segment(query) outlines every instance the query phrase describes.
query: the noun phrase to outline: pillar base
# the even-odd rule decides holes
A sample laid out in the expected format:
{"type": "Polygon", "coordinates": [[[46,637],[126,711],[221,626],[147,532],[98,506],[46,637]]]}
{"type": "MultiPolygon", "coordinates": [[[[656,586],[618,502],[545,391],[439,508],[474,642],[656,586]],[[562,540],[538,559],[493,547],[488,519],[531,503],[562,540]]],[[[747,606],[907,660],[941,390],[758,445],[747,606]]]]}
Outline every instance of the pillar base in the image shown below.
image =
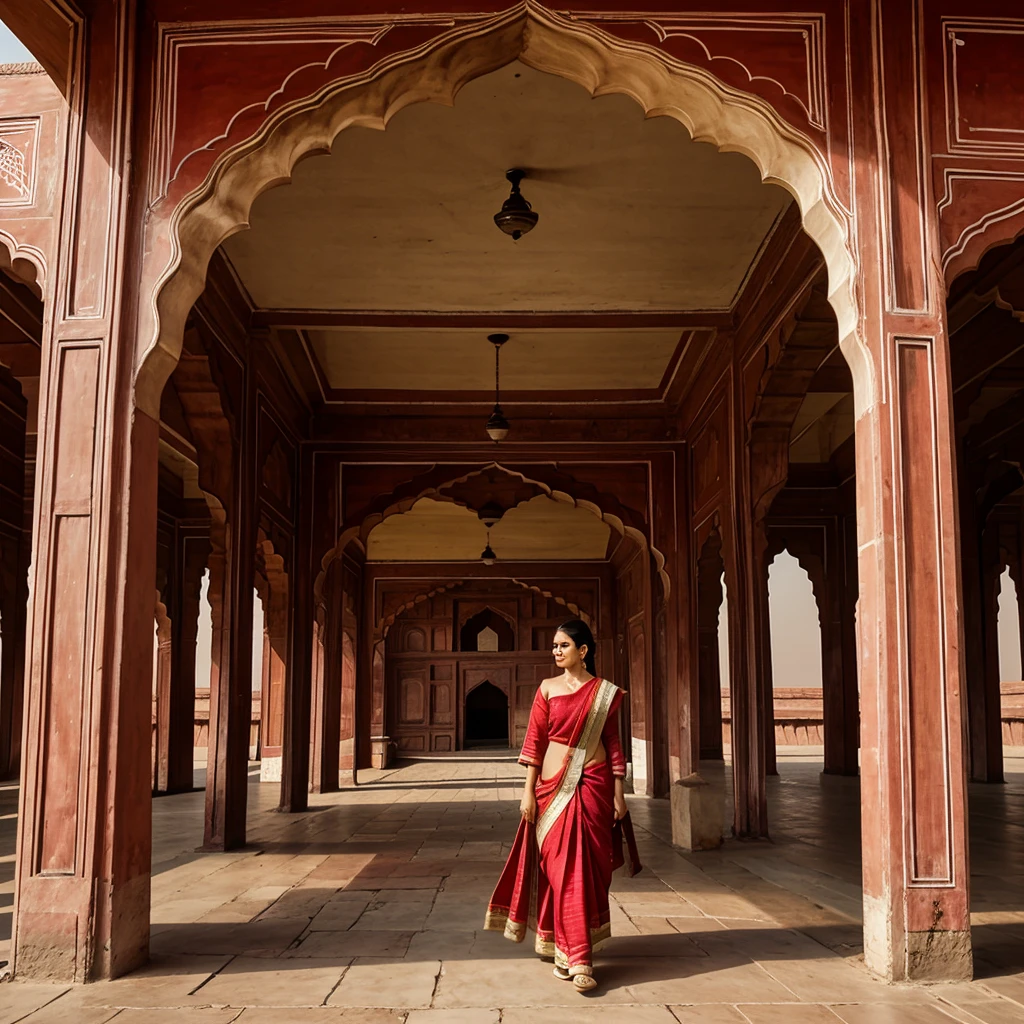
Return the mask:
{"type": "Polygon", "coordinates": [[[901,945],[898,934],[894,934],[884,901],[866,896],[864,902],[864,951],[865,963],[871,971],[890,982],[959,982],[972,980],[973,974],[973,960],[970,930],[937,930],[906,932],[902,938],[905,945],[901,945]]]}
{"type": "Polygon", "coordinates": [[[276,756],[262,756],[260,763],[260,782],[280,783],[282,778],[282,755],[276,756]]]}
{"type": "Polygon", "coordinates": [[[973,975],[973,962],[971,936],[969,931],[913,932],[907,935],[908,955],[907,981],[959,982],[972,980],[973,975]]]}
{"type": "Polygon", "coordinates": [[[389,736],[373,736],[371,739],[371,767],[375,769],[383,769],[389,767],[393,760],[394,745],[391,742],[389,736]]]}
{"type": "Polygon", "coordinates": [[[716,848],[722,844],[722,833],[723,829],[721,801],[717,788],[711,785],[698,774],[694,773],[674,783],[670,790],[670,798],[673,844],[688,850],[704,850],[716,848]]]}

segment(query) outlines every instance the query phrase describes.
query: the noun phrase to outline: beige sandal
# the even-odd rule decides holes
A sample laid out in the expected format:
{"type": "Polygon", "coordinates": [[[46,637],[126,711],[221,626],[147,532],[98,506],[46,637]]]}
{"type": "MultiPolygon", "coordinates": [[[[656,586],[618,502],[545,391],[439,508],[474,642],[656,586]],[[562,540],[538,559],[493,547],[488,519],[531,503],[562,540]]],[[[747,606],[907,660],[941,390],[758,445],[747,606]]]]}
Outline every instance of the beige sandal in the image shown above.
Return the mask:
{"type": "Polygon", "coordinates": [[[593,976],[593,968],[589,965],[577,965],[569,969],[569,974],[572,979],[575,990],[579,992],[585,992],[590,991],[597,987],[596,979],[593,976]]]}

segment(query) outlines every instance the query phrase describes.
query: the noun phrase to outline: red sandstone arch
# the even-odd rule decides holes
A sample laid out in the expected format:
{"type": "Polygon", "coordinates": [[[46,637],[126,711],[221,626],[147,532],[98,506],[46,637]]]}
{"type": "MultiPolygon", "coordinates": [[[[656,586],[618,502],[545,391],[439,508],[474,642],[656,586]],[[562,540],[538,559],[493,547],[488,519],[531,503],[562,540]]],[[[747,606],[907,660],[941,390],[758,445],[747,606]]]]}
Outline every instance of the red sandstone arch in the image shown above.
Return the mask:
{"type": "MultiPolygon", "coordinates": [[[[404,603],[375,624],[375,633],[381,640],[385,639],[392,626],[408,610],[438,594],[455,590],[469,585],[463,580],[454,580],[420,592],[411,600],[404,603]]],[[[595,621],[594,616],[574,603],[533,583],[510,577],[505,581],[555,601],[565,607],[576,616],[593,628],[595,621]]]]}
{"type": "Polygon", "coordinates": [[[986,254],[1001,245],[1011,244],[1024,236],[1024,174],[1012,171],[1000,173],[970,172],[959,174],[953,169],[946,170],[944,195],[937,205],[941,237],[944,243],[941,265],[948,293],[959,275],[977,269],[986,254]],[[983,189],[975,203],[963,202],[959,207],[955,204],[956,182],[963,179],[976,189],[980,181],[988,181],[988,191],[983,189]],[[1005,202],[1002,206],[980,212],[976,208],[976,202],[1005,202]]]}
{"type": "Polygon", "coordinates": [[[367,73],[339,79],[315,93],[277,108],[254,135],[221,154],[203,183],[170,209],[150,218],[142,270],[136,400],[142,410],[154,414],[165,381],[178,358],[185,317],[204,287],[207,266],[215,249],[232,234],[245,228],[252,204],[263,191],[289,180],[295,164],[307,155],[328,152],[337,134],[354,124],[384,129],[392,116],[409,104],[428,101],[451,105],[462,86],[517,59],[531,67],[575,81],[595,96],[616,93],[631,96],[648,116],[667,115],[681,122],[694,139],[746,155],[755,163],[764,181],[785,187],[798,202],[804,229],[820,248],[829,272],[829,298],[838,318],[840,339],[853,370],[858,409],[868,408],[877,398],[873,362],[859,333],[857,257],[853,247],[852,214],[838,198],[826,154],[806,135],[793,127],[764,99],[725,85],[705,70],[676,60],[651,45],[623,41],[594,26],[570,19],[528,0],[486,20],[456,26],[421,47],[386,57],[367,73]]]}
{"type": "Polygon", "coordinates": [[[43,298],[47,265],[45,254],[37,247],[26,244],[20,244],[8,230],[0,228],[0,268],[9,271],[13,277],[25,285],[39,298],[43,298]]]}
{"type": "Polygon", "coordinates": [[[648,541],[645,524],[641,527],[632,523],[643,521],[638,514],[624,507],[615,497],[548,467],[531,467],[531,476],[507,468],[495,461],[453,478],[451,467],[437,467],[397,488],[388,495],[380,496],[368,510],[361,510],[354,519],[344,525],[334,546],[323,556],[314,587],[316,601],[321,599],[326,571],[334,560],[340,557],[348,544],[355,542],[364,547],[371,530],[389,517],[409,511],[416,502],[423,498],[463,504],[444,492],[447,487],[469,480],[473,476],[494,468],[535,486],[538,491],[557,501],[586,509],[653,556],[665,597],[671,592],[671,581],[665,568],[666,556],[648,541]],[[545,481],[545,476],[558,486],[553,486],[545,481]],[[560,487],[571,487],[572,491],[561,490],[560,487]]]}

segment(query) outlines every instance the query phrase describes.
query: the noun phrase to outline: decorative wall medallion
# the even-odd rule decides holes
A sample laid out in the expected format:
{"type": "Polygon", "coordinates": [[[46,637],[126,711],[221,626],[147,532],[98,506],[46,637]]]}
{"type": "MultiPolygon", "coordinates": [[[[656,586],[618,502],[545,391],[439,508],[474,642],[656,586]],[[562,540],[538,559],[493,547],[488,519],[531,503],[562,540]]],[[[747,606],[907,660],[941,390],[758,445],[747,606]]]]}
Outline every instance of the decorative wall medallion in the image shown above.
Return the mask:
{"type": "Polygon", "coordinates": [[[0,119],[0,207],[32,206],[34,202],[35,170],[39,121],[36,117],[16,119],[0,119]]]}

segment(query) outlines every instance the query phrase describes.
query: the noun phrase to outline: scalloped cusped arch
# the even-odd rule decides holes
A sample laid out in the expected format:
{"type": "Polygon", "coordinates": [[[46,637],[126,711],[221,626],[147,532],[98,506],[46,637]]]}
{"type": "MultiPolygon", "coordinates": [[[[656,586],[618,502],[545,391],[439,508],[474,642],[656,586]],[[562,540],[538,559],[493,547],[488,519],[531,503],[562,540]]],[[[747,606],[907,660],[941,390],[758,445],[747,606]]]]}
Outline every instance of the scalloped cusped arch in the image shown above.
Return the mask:
{"type": "Polygon", "coordinates": [[[866,408],[875,400],[873,364],[860,336],[851,217],[836,194],[827,157],[807,136],[790,126],[766,100],[727,86],[705,70],[672,59],[654,46],[622,41],[599,29],[528,1],[482,22],[457,26],[419,48],[386,57],[367,73],[336,81],[312,95],[276,110],[252,137],[222,154],[203,184],[150,227],[151,241],[143,267],[139,339],[143,349],[136,381],[136,401],[141,409],[155,416],[163,386],[179,356],[185,318],[204,287],[207,267],[215,249],[230,235],[246,228],[253,203],[263,191],[289,181],[294,167],[305,156],[328,152],[338,133],[354,125],[384,129],[393,115],[410,104],[427,101],[451,105],[464,84],[514,61],[577,83],[594,95],[623,94],[633,98],[648,116],[665,115],[677,119],[695,140],[746,155],[755,163],[764,181],[785,187],[798,202],[804,229],[821,250],[828,270],[829,299],[836,313],[843,350],[852,368],[858,409],[866,408]]]}

